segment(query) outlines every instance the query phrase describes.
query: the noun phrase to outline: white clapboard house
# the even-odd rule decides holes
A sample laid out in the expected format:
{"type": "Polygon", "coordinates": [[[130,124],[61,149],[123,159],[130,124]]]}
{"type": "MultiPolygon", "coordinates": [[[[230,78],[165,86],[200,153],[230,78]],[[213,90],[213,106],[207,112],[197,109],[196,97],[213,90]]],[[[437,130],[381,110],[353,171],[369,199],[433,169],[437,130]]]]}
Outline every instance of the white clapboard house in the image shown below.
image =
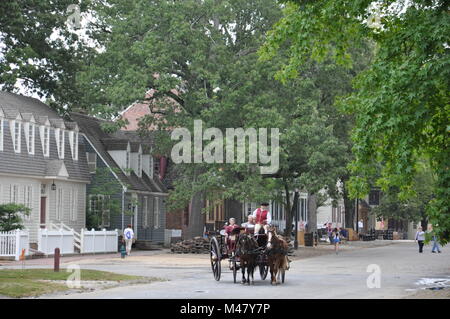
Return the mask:
{"type": "Polygon", "coordinates": [[[79,140],[78,125],[74,122],[64,120],[57,112],[38,100],[33,98],[7,92],[0,92],[0,204],[9,203],[18,203],[23,204],[31,208],[31,214],[24,218],[24,224],[29,234],[30,245],[37,244],[39,228],[48,228],[52,224],[63,224],[65,228],[80,232],[85,225],[86,187],[90,179],[85,150],[79,140]]]}

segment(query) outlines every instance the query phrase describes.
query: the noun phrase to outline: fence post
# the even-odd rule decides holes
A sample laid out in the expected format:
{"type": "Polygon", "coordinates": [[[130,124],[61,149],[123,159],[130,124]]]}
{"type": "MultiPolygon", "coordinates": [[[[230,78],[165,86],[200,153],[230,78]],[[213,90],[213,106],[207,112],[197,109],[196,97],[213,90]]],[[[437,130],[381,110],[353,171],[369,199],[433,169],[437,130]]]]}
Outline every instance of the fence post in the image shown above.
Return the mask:
{"type": "Polygon", "coordinates": [[[20,252],[20,231],[21,230],[17,229],[15,231],[15,260],[19,260],[20,252]]]}
{"type": "Polygon", "coordinates": [[[81,228],[80,237],[80,253],[84,253],[84,228],[81,228]]]}
{"type": "Polygon", "coordinates": [[[114,248],[115,246],[115,252],[117,252],[119,247],[117,246],[119,246],[118,241],[118,229],[115,229],[116,234],[115,235],[115,243],[114,248]]]}
{"type": "Polygon", "coordinates": [[[107,246],[106,248],[107,238],[106,230],[104,227],[103,231],[104,245],[104,252],[106,252],[107,248],[106,250],[107,246]]]}
{"type": "Polygon", "coordinates": [[[95,253],[95,232],[94,228],[91,229],[92,235],[92,244],[93,248],[92,249],[92,253],[96,254],[95,253]]]}

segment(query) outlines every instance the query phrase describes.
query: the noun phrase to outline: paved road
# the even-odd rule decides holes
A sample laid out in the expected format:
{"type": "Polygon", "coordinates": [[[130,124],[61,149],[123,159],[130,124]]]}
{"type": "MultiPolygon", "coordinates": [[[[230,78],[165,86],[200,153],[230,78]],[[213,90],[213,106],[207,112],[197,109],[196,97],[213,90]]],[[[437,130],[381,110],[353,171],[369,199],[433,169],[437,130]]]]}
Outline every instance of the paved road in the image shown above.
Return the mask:
{"type": "Polygon", "coordinates": [[[213,280],[207,255],[185,255],[147,256],[134,256],[125,260],[107,258],[75,261],[81,268],[111,271],[120,273],[158,277],[168,279],[169,281],[115,288],[91,292],[58,296],[64,298],[181,298],[247,298],[321,298],[401,298],[411,294],[420,287],[416,284],[421,278],[439,278],[450,279],[450,252],[446,248],[442,254],[432,254],[426,245],[424,254],[417,253],[416,244],[400,242],[388,246],[354,250],[342,252],[338,255],[328,255],[293,261],[286,275],[286,284],[271,287],[269,280],[261,281],[257,273],[254,287],[233,283],[232,274],[226,267],[226,261],[222,262],[222,279],[218,282],[213,280]],[[366,271],[369,264],[379,265],[381,272],[381,288],[367,288],[367,277],[372,274],[366,271]]]}

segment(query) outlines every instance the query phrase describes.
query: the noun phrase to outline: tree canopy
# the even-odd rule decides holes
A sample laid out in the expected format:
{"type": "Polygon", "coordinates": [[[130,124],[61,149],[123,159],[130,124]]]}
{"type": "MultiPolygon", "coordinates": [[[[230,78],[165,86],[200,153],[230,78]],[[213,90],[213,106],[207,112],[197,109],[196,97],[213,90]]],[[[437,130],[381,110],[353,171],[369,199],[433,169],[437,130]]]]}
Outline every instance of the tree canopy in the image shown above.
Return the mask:
{"type": "MultiPolygon", "coordinates": [[[[312,194],[325,187],[332,195],[337,196],[336,181],[346,173],[345,167],[349,159],[348,127],[352,116],[338,114],[332,106],[337,96],[351,91],[351,80],[361,67],[357,62],[351,70],[341,67],[330,60],[320,63],[312,62],[303,69],[305,76],[301,80],[283,83],[273,80],[282,60],[259,61],[257,51],[266,38],[266,33],[281,16],[281,7],[273,0],[243,1],[141,1],[109,0],[91,8],[97,18],[95,25],[90,25],[90,35],[105,49],[89,59],[84,70],[78,74],[78,83],[90,112],[108,117],[116,114],[135,101],[149,102],[153,114],[142,119],[140,124],[144,132],[151,124],[157,124],[161,130],[176,127],[187,127],[192,133],[194,120],[202,120],[204,128],[213,127],[223,131],[227,128],[278,128],[280,132],[280,170],[272,175],[260,175],[255,164],[239,163],[230,165],[219,163],[178,164],[178,169],[182,171],[169,201],[174,206],[182,207],[196,194],[201,193],[212,199],[216,197],[255,201],[277,199],[284,204],[288,212],[288,228],[292,220],[291,210],[295,200],[288,196],[296,188],[306,190],[312,194]],[[153,94],[145,96],[152,89],[153,94]]],[[[161,135],[157,145],[159,154],[169,154],[174,142],[161,135]]],[[[363,48],[354,56],[362,57],[363,48]]]]}
{"type": "Polygon", "coordinates": [[[375,46],[373,60],[365,71],[359,74],[354,82],[354,91],[341,99],[339,105],[345,111],[355,115],[355,127],[352,133],[354,160],[349,167],[352,172],[350,193],[354,197],[361,197],[369,192],[370,180],[377,174],[377,164],[381,164],[381,176],[374,182],[386,191],[391,187],[398,187],[400,199],[414,196],[413,183],[419,160],[426,157],[437,181],[433,190],[434,198],[428,206],[428,214],[441,241],[445,242],[450,239],[450,153],[449,149],[450,107],[449,87],[450,71],[449,45],[450,41],[450,17],[448,13],[448,2],[427,0],[399,1],[383,0],[375,2],[367,0],[347,1],[343,0],[321,1],[292,0],[286,2],[282,17],[268,34],[268,39],[260,51],[263,59],[269,59],[288,49],[284,65],[280,68],[277,77],[284,81],[298,76],[298,70],[311,60],[321,61],[330,58],[345,66],[353,63],[350,51],[365,39],[373,42],[375,46]]]}

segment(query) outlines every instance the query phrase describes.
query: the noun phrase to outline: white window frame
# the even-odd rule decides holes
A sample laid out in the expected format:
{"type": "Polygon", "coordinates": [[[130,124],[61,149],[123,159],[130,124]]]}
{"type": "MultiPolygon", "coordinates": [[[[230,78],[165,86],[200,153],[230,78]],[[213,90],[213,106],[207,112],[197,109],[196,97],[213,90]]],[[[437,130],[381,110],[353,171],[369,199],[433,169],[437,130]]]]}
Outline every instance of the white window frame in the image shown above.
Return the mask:
{"type": "Polygon", "coordinates": [[[72,131],[70,131],[69,134],[69,141],[72,157],[73,160],[78,160],[78,132],[72,131]]]}
{"type": "Polygon", "coordinates": [[[16,184],[11,184],[10,187],[10,202],[13,203],[18,204],[19,202],[19,186],[16,184]]]}
{"type": "Polygon", "coordinates": [[[79,142],[79,133],[77,132],[75,132],[74,137],[75,135],[74,140],[74,150],[75,154],[73,159],[76,160],[78,160],[78,156],[79,142]]]}
{"type": "Polygon", "coordinates": [[[137,170],[138,170],[137,175],[140,177],[142,177],[142,154],[140,153],[138,153],[138,157],[137,170]]]}
{"type": "Polygon", "coordinates": [[[16,153],[20,153],[21,151],[21,123],[22,125],[21,121],[17,120],[11,120],[10,123],[11,127],[10,127],[13,144],[14,152],[16,153]],[[18,124],[18,129],[16,129],[17,127],[18,124]]]}
{"type": "Polygon", "coordinates": [[[35,153],[35,124],[33,123],[25,123],[24,125],[25,135],[28,152],[30,155],[34,155],[35,153]]]}
{"type": "Polygon", "coordinates": [[[46,125],[40,127],[40,133],[42,148],[44,158],[45,157],[49,157],[50,143],[50,127],[46,125]]]}
{"type": "Polygon", "coordinates": [[[55,139],[57,144],[57,148],[58,154],[59,159],[64,159],[64,155],[65,149],[64,150],[65,142],[64,136],[65,138],[64,130],[60,128],[56,128],[58,129],[55,129],[55,139]]]}
{"type": "Polygon", "coordinates": [[[87,152],[86,155],[88,166],[88,167],[90,174],[94,174],[96,173],[97,165],[97,153],[93,152],[87,152]],[[91,161],[90,156],[92,153],[95,157],[94,161],[91,161]],[[91,165],[94,165],[94,170],[91,170],[91,165]]]}
{"type": "Polygon", "coordinates": [[[74,152],[74,136],[75,132],[73,131],[69,131],[69,143],[72,156],[72,160],[73,159],[75,155],[74,152]]]}
{"type": "Polygon", "coordinates": [[[109,203],[110,199],[111,201],[110,195],[105,195],[101,194],[95,195],[91,194],[90,196],[89,194],[89,208],[90,212],[99,215],[101,212],[101,222],[99,226],[102,228],[109,227],[110,227],[111,223],[111,213],[109,207],[105,210],[105,203],[109,203]],[[97,207],[93,207],[93,202],[94,204],[93,198],[95,197],[97,201],[97,207]]]}

